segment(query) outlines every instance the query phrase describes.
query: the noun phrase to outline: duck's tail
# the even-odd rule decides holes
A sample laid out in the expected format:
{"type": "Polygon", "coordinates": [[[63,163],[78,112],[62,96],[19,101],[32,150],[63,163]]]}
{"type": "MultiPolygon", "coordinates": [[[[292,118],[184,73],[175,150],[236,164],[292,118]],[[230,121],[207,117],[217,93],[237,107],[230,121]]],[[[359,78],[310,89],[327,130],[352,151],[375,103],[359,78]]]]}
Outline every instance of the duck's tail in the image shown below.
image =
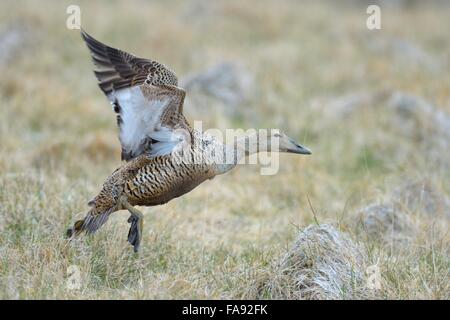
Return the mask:
{"type": "Polygon", "coordinates": [[[73,226],[67,229],[66,234],[67,237],[70,238],[77,236],[83,232],[91,234],[97,231],[107,220],[109,216],[114,210],[114,208],[104,209],[95,208],[95,204],[89,211],[84,219],[76,221],[73,226]]]}

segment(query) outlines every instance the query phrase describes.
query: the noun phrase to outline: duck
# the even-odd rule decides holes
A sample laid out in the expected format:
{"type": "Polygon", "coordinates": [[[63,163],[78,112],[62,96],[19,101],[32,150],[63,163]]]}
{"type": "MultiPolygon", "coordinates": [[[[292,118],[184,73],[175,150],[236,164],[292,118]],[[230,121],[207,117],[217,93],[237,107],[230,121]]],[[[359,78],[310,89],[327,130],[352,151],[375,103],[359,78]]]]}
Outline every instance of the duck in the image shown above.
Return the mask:
{"type": "Polygon", "coordinates": [[[94,72],[101,90],[107,97],[117,117],[121,147],[121,158],[125,163],[114,171],[105,181],[99,193],[88,202],[89,209],[84,218],[75,222],[66,232],[66,236],[71,239],[83,233],[93,234],[106,222],[111,214],[120,210],[128,210],[130,227],[128,234],[128,242],[132,245],[135,252],[139,251],[143,235],[144,214],[136,206],[150,207],[162,205],[191,191],[204,182],[217,176],[229,172],[251,154],[262,152],[283,152],[304,155],[312,154],[309,149],[297,143],[280,130],[272,129],[250,133],[234,139],[232,143],[226,143],[207,133],[192,127],[183,114],[183,105],[186,93],[178,84],[177,75],[163,64],[153,60],[141,58],[121,50],[106,45],[90,36],[85,30],[81,29],[81,36],[88,48],[94,65],[94,72]]]}

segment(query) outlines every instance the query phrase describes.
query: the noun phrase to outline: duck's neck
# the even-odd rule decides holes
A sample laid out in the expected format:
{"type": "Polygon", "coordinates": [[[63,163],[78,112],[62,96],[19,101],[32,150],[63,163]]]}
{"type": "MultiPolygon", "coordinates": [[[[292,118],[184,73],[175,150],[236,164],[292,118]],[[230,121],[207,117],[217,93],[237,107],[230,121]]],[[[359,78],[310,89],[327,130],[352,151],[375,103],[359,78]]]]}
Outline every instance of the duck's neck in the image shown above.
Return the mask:
{"type": "Polygon", "coordinates": [[[246,156],[267,150],[266,146],[262,146],[259,142],[257,133],[255,133],[236,138],[234,142],[223,145],[224,155],[221,163],[217,164],[218,170],[218,174],[222,174],[227,172],[234,168],[237,164],[242,163],[242,161],[246,156]]]}

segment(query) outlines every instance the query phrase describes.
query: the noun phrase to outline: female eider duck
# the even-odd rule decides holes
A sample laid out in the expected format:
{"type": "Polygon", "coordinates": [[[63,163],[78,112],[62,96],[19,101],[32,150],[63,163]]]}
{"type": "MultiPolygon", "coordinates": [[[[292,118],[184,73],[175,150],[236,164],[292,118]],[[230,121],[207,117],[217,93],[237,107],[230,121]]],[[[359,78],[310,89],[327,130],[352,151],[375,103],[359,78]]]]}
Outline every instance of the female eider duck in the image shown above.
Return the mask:
{"type": "Polygon", "coordinates": [[[268,130],[266,136],[250,135],[239,138],[231,145],[220,142],[210,135],[192,129],[183,114],[183,106],[185,91],[179,87],[176,75],[164,65],[152,60],[140,58],[123,51],[108,46],[96,40],[85,32],[80,32],[90,51],[95,67],[94,71],[100,88],[111,102],[113,109],[117,114],[117,120],[122,151],[121,158],[127,162],[111,174],[104,183],[100,192],[88,203],[91,208],[83,220],[76,221],[73,226],[67,230],[67,237],[73,237],[83,232],[93,233],[104,224],[111,213],[125,208],[132,214],[128,220],[131,225],[128,235],[128,240],[137,252],[142,238],[143,222],[143,214],[134,206],[154,206],[163,204],[192,190],[206,180],[229,171],[244,157],[253,153],[265,151],[287,152],[299,154],[311,154],[308,149],[300,145],[278,130],[268,130]]]}

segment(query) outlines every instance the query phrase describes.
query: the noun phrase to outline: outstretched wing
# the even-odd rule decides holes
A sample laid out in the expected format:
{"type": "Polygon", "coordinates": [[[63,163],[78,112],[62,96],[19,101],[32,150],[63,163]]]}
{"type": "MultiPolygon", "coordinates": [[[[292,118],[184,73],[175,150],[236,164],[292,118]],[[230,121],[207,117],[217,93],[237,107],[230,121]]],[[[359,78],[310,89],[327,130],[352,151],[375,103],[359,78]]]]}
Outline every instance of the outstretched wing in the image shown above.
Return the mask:
{"type": "Polygon", "coordinates": [[[93,61],[96,67],[94,71],[98,81],[99,86],[111,102],[114,110],[117,114],[117,121],[120,132],[119,136],[122,147],[122,160],[129,160],[144,153],[151,155],[169,154],[177,144],[182,142],[190,143],[191,131],[190,127],[182,113],[185,91],[177,86],[177,79],[175,74],[165,66],[155,61],[144,59],[106,45],[96,40],[84,31],[81,31],[82,36],[90,50],[93,61]]]}

